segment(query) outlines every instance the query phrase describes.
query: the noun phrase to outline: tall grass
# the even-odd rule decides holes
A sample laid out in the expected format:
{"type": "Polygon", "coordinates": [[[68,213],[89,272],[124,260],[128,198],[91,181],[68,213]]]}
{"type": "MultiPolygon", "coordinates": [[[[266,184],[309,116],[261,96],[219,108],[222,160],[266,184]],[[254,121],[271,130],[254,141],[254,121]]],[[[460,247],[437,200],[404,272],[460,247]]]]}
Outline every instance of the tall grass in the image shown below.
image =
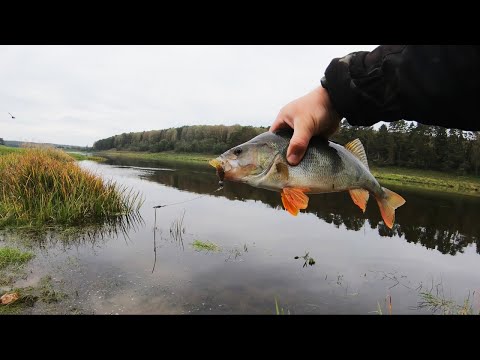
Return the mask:
{"type": "Polygon", "coordinates": [[[10,265],[19,265],[23,264],[33,258],[33,253],[27,252],[23,252],[18,249],[9,247],[0,247],[0,271],[10,265]]]}
{"type": "Polygon", "coordinates": [[[185,234],[186,229],[183,223],[185,213],[184,209],[182,216],[179,218],[173,221],[170,228],[170,234],[173,239],[182,246],[182,249],[184,249],[183,238],[183,234],[185,234]]]}
{"type": "Polygon", "coordinates": [[[435,294],[431,291],[420,292],[421,301],[419,301],[418,308],[426,308],[430,309],[434,314],[439,312],[445,315],[480,315],[480,311],[475,311],[473,305],[473,301],[475,297],[475,290],[473,293],[472,300],[470,297],[470,291],[468,292],[468,296],[464,299],[463,304],[457,304],[454,300],[446,298],[443,292],[443,287],[440,292],[437,287],[437,293],[435,294]]]}
{"type": "Polygon", "coordinates": [[[51,148],[29,148],[22,152],[9,154],[0,157],[0,228],[15,226],[34,227],[44,225],[78,225],[105,220],[115,216],[128,214],[134,211],[138,211],[143,202],[139,194],[118,185],[112,181],[105,181],[99,177],[79,167],[72,157],[62,151],[51,148]]]}

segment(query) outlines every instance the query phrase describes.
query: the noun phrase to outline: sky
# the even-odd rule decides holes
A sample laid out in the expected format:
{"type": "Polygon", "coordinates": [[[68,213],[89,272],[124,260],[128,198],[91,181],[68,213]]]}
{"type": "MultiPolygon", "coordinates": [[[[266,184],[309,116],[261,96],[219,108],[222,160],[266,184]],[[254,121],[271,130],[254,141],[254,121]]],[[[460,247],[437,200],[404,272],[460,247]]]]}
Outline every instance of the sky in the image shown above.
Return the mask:
{"type": "Polygon", "coordinates": [[[86,146],[92,146],[96,140],[123,133],[162,129],[187,125],[234,125],[270,126],[283,106],[318,86],[326,68],[332,59],[356,51],[373,49],[378,45],[319,45],[315,46],[219,45],[172,46],[162,45],[148,46],[64,45],[0,46],[0,139],[86,146]]]}

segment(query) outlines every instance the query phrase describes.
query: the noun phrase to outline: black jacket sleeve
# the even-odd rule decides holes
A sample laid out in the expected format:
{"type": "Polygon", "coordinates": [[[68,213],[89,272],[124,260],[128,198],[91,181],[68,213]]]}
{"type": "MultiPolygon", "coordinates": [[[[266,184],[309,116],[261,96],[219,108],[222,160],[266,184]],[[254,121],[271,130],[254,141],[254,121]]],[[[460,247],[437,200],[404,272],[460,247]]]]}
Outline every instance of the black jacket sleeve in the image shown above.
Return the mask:
{"type": "Polygon", "coordinates": [[[480,46],[423,45],[382,45],[370,52],[362,51],[352,53],[342,58],[333,59],[325,72],[326,86],[335,110],[352,125],[361,126],[369,126],[381,121],[412,120],[429,125],[435,125],[466,130],[480,130],[480,46]]]}

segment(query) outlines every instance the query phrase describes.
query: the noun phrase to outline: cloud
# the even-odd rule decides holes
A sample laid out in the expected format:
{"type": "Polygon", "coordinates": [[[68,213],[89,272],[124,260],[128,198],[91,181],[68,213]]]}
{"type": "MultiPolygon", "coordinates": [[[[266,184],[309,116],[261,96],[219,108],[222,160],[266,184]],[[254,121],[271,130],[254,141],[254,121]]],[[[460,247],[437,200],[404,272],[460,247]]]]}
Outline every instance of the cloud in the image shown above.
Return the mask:
{"type": "Polygon", "coordinates": [[[0,46],[0,137],[11,140],[25,140],[78,145],[92,145],[96,140],[124,132],[149,130],[195,124],[233,124],[270,126],[282,106],[307,92],[316,86],[332,58],[342,56],[353,51],[374,49],[376,45],[300,46],[98,46],[0,46]],[[13,113],[16,119],[11,119],[7,112],[13,113]]]}

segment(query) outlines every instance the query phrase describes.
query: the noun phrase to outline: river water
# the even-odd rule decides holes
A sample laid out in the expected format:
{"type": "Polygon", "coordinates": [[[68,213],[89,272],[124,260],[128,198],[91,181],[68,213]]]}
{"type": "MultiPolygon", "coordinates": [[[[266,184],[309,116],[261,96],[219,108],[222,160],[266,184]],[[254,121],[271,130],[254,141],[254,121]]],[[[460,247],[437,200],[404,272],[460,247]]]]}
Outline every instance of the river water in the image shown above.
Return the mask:
{"type": "Polygon", "coordinates": [[[480,198],[433,192],[407,190],[400,187],[389,187],[403,196],[408,202],[396,211],[396,222],[392,231],[384,226],[376,203],[371,197],[364,215],[347,193],[311,195],[308,209],[295,217],[283,210],[279,193],[255,188],[244,184],[228,183],[219,191],[215,169],[208,166],[144,161],[116,158],[102,164],[88,161],[81,161],[80,166],[142,193],[145,200],[139,217],[113,230],[92,234],[75,241],[58,241],[54,234],[34,248],[36,255],[25,285],[49,274],[68,296],[68,300],[48,307],[37,306],[31,313],[142,314],[276,314],[276,301],[280,310],[287,314],[363,314],[388,313],[391,301],[391,314],[432,314],[431,310],[421,306],[421,292],[429,292],[461,304],[468,295],[475,311],[480,310],[480,223],[478,215],[480,198]],[[194,241],[211,242],[218,247],[210,252],[193,246],[194,241]],[[170,204],[157,209],[152,207],[170,204]]]}

